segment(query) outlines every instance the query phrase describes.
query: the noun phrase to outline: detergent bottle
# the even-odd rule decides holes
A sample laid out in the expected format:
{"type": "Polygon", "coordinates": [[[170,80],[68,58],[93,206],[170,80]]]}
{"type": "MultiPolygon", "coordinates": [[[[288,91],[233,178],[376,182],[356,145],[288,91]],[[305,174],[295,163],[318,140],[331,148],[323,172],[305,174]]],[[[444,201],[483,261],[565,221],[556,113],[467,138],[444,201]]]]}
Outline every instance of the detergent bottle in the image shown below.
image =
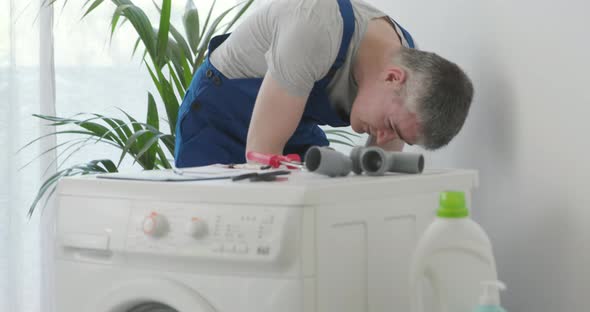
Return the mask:
{"type": "Polygon", "coordinates": [[[466,204],[464,192],[444,192],[440,194],[438,211],[434,221],[429,225],[420,239],[413,254],[410,275],[410,291],[412,308],[412,312],[471,312],[478,303],[480,285],[481,281],[497,280],[497,272],[490,240],[480,225],[470,219],[466,204]],[[430,307],[426,311],[425,306],[430,307]]]}
{"type": "Polygon", "coordinates": [[[484,281],[480,284],[483,286],[483,294],[481,295],[479,304],[473,312],[505,312],[507,311],[500,306],[500,295],[499,297],[500,290],[505,290],[506,286],[502,282],[498,281],[484,281]]]}

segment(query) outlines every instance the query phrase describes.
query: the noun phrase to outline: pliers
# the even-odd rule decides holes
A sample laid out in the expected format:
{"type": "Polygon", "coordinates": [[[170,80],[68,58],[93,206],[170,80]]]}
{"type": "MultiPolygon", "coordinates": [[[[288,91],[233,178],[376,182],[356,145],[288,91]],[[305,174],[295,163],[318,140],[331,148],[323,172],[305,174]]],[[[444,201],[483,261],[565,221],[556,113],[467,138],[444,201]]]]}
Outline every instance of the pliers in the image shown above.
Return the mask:
{"type": "Polygon", "coordinates": [[[255,172],[243,174],[236,176],[232,177],[232,181],[238,181],[248,179],[252,182],[267,181],[275,181],[279,175],[287,175],[291,173],[291,171],[287,170],[280,170],[276,171],[272,171],[261,173],[255,172]]]}
{"type": "Polygon", "coordinates": [[[246,155],[247,160],[254,161],[262,164],[271,166],[273,168],[277,168],[284,164],[289,169],[303,169],[303,164],[301,161],[301,157],[297,154],[279,155],[271,154],[267,154],[249,151],[246,155]]]}

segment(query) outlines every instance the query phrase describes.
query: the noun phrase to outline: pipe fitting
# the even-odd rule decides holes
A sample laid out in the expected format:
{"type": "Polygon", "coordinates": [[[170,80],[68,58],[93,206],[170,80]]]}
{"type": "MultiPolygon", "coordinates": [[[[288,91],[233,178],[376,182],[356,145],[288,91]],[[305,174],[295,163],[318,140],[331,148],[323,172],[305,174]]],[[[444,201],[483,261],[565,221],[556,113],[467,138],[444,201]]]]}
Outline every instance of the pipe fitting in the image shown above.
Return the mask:
{"type": "Polygon", "coordinates": [[[327,147],[312,146],[307,152],[304,159],[305,166],[308,171],[333,177],[338,176],[345,176],[349,174],[352,168],[352,160],[346,155],[327,147]]]}
{"type": "Polygon", "coordinates": [[[355,174],[360,175],[362,174],[361,159],[361,155],[363,151],[363,150],[367,148],[363,146],[356,146],[351,150],[350,154],[350,158],[352,162],[352,170],[355,174]]]}
{"type": "Polygon", "coordinates": [[[424,159],[423,154],[402,152],[387,152],[378,147],[369,147],[361,151],[360,163],[362,170],[371,176],[378,176],[383,175],[387,172],[416,173],[422,173],[424,166],[424,159]]]}

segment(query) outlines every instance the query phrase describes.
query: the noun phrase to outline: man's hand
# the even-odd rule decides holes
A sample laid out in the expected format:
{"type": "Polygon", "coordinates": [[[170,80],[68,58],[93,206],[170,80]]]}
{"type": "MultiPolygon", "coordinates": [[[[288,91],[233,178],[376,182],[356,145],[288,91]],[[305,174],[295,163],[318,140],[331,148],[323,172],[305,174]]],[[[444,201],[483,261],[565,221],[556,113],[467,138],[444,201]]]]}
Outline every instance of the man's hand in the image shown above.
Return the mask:
{"type": "Polygon", "coordinates": [[[374,136],[370,135],[366,142],[365,146],[377,146],[382,148],[387,151],[402,151],[404,146],[404,141],[398,138],[385,143],[379,144],[376,143],[376,139],[374,136]]]}
{"type": "Polygon", "coordinates": [[[249,128],[246,148],[246,152],[251,151],[262,153],[282,155],[285,145],[295,131],[302,117],[304,111],[308,96],[300,97],[292,96],[282,87],[267,73],[263,81],[256,100],[249,128]]]}

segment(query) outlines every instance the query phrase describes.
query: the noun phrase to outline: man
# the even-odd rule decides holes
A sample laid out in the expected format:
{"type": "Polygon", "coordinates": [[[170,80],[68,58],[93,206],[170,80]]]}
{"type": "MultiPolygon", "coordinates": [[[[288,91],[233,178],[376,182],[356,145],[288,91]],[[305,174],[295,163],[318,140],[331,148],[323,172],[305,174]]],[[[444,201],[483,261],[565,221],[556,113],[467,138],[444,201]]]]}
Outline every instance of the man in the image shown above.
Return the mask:
{"type": "Polygon", "coordinates": [[[361,0],[274,0],[263,6],[243,21],[231,35],[215,37],[209,44],[209,56],[196,73],[181,106],[177,126],[175,159],[177,167],[199,166],[217,163],[244,163],[246,151],[274,154],[304,153],[312,145],[328,146],[327,138],[318,125],[351,126],[356,133],[368,133],[372,144],[391,150],[401,150],[404,143],[421,145],[429,149],[435,149],[445,145],[458,133],[466,118],[473,94],[473,88],[469,79],[458,66],[432,53],[416,50],[411,35],[385,14],[361,0]]]}

